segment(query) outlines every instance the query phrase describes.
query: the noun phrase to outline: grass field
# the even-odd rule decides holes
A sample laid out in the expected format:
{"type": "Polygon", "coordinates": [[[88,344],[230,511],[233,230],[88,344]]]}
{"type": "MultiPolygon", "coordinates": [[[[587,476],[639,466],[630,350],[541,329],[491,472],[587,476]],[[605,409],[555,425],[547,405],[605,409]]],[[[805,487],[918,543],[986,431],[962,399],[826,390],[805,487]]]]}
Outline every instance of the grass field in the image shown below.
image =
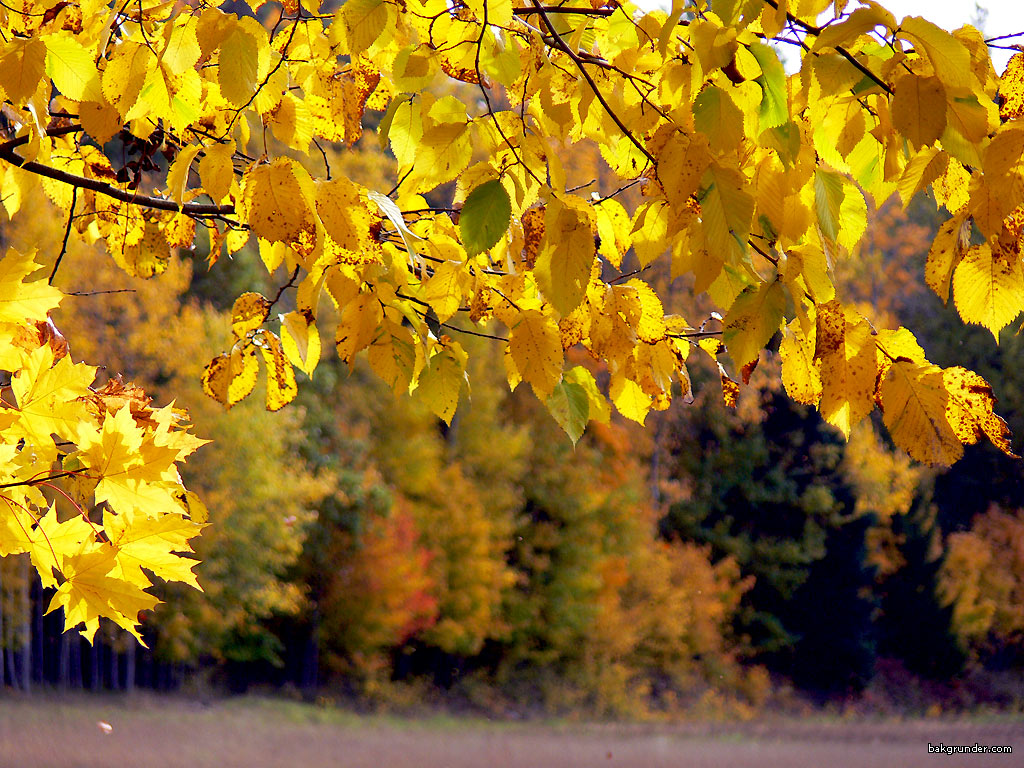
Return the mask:
{"type": "Polygon", "coordinates": [[[438,716],[416,719],[356,715],[339,709],[254,698],[232,699],[206,704],[181,699],[144,696],[130,699],[77,696],[62,698],[45,696],[0,698],[0,767],[5,768],[259,768],[549,768],[591,768],[598,766],[717,768],[806,768],[953,766],[1018,766],[1024,764],[1024,719],[1011,717],[871,721],[766,719],[739,724],[689,722],[669,725],[542,723],[506,723],[438,716]],[[1013,755],[929,755],[927,743],[1012,745],[1013,755]],[[107,734],[99,722],[112,726],[107,734]]]}

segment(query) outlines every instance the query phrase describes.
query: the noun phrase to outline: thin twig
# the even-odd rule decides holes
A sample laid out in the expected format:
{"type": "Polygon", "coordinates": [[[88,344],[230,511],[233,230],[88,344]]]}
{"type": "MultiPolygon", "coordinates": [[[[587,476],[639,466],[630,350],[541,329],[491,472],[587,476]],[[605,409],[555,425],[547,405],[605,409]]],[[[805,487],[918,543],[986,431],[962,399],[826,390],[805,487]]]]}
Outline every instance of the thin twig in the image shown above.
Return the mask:
{"type": "MultiPolygon", "coordinates": [[[[834,46],[835,50],[857,69],[891,96],[894,92],[889,85],[855,58],[844,46],[834,46]]],[[[787,12],[787,20],[799,27],[806,32],[815,36],[819,36],[824,31],[824,27],[817,27],[794,16],[787,12]]],[[[765,0],[766,3],[777,10],[778,6],[776,0],[765,0]]]]}
{"type": "Polygon", "coordinates": [[[61,471],[63,472],[43,477],[37,477],[22,481],[0,484],[0,489],[23,486],[32,486],[65,477],[74,476],[86,470],[84,469],[61,471]]]}
{"type": "Polygon", "coordinates": [[[591,8],[581,7],[559,6],[554,7],[548,6],[538,7],[531,7],[513,8],[513,14],[518,15],[525,15],[549,13],[589,16],[609,16],[615,13],[618,8],[591,8]]]}
{"type": "Polygon", "coordinates": [[[1018,32],[993,37],[989,38],[986,38],[984,42],[988,44],[993,42],[1011,38],[1024,36],[1024,32],[1018,32]]]}
{"type": "Polygon", "coordinates": [[[74,218],[74,213],[77,201],[78,186],[72,186],[72,199],[61,249],[58,255],[48,280],[48,284],[52,285],[62,260],[67,251],[68,244],[74,218]]]}
{"type": "Polygon", "coordinates": [[[590,74],[585,68],[583,61],[565,42],[561,36],[555,29],[547,15],[545,8],[541,6],[538,0],[533,0],[534,6],[538,11],[545,25],[557,44],[557,48],[567,55],[576,66],[609,116],[624,135],[642,152],[652,165],[656,165],[656,159],[647,149],[632,133],[615,113],[608,103],[590,74]]]}
{"type": "Polygon", "coordinates": [[[312,138],[312,142],[317,148],[321,154],[326,168],[326,180],[330,181],[332,176],[331,171],[331,167],[325,151],[316,138],[312,138]]]}
{"type": "Polygon", "coordinates": [[[125,288],[123,289],[111,289],[91,291],[87,291],[67,292],[63,294],[66,296],[85,297],[99,295],[135,292],[137,289],[125,288]]]}

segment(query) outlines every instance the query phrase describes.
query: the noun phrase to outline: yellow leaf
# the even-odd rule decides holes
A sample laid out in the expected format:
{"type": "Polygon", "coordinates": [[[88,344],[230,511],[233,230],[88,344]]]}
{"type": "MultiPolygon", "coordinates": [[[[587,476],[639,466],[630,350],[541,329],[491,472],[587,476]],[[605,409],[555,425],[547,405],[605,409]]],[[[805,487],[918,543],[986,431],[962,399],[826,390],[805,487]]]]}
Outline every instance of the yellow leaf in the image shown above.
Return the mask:
{"type": "Polygon", "coordinates": [[[164,580],[182,582],[202,591],[191,568],[197,564],[198,560],[182,557],[180,553],[193,552],[188,540],[199,535],[203,526],[179,514],[168,514],[157,517],[149,517],[113,514],[106,510],[103,516],[103,530],[110,544],[115,550],[116,566],[108,573],[113,578],[119,579],[143,588],[150,586],[150,582],[140,569],[145,568],[164,580]]]}
{"type": "Polygon", "coordinates": [[[954,88],[970,88],[974,81],[969,50],[965,46],[948,32],[922,17],[906,17],[900,23],[897,34],[910,39],[914,44],[915,49],[926,57],[940,80],[947,86],[954,88]]]}
{"type": "Polygon", "coordinates": [[[884,422],[897,446],[902,448],[915,459],[931,465],[951,465],[963,454],[963,446],[947,420],[946,413],[949,397],[945,387],[942,370],[933,365],[897,360],[879,387],[884,422]]]}
{"type": "Polygon", "coordinates": [[[125,242],[121,250],[113,249],[112,255],[116,263],[130,275],[147,279],[160,274],[166,270],[170,257],[170,252],[166,238],[158,220],[154,217],[144,220],[141,239],[133,243],[125,242]]]}
{"type": "Polygon", "coordinates": [[[345,306],[340,320],[337,326],[335,339],[337,354],[342,361],[351,364],[356,354],[374,341],[382,318],[382,312],[379,300],[373,293],[366,293],[359,296],[345,306]]]}
{"type": "Polygon", "coordinates": [[[270,301],[260,294],[253,292],[246,292],[237,298],[234,303],[231,316],[232,330],[236,338],[243,339],[250,332],[259,328],[268,316],[270,308],[270,301]]]}
{"type": "Polygon", "coordinates": [[[556,198],[550,201],[545,213],[544,234],[534,273],[541,290],[562,317],[570,314],[583,300],[596,252],[594,238],[590,220],[586,212],[575,204],[568,204],[556,198]]]}
{"type": "Polygon", "coordinates": [[[678,210],[684,209],[691,195],[697,192],[704,174],[711,162],[711,157],[706,136],[702,134],[690,136],[678,131],[673,131],[658,157],[658,176],[670,204],[678,210]]]}
{"type": "Polygon", "coordinates": [[[802,337],[798,320],[794,320],[784,331],[779,350],[782,363],[782,378],[786,391],[790,398],[797,402],[809,405],[817,405],[822,395],[822,386],[820,374],[814,364],[813,346],[810,339],[802,337]]]}
{"type": "Polygon", "coordinates": [[[1009,439],[1009,430],[1005,421],[994,413],[995,399],[990,385],[978,374],[960,367],[951,367],[942,371],[943,384],[948,394],[946,417],[958,439],[965,444],[975,444],[981,437],[987,437],[1003,453],[1013,458],[1019,458],[1012,451],[1009,439]]]}
{"type": "Polygon", "coordinates": [[[181,150],[170,167],[167,174],[167,187],[169,196],[179,204],[183,202],[188,183],[189,170],[193,161],[201,149],[200,145],[188,145],[181,150]]]}
{"type": "Polygon", "coordinates": [[[582,366],[575,366],[564,373],[563,379],[565,382],[578,385],[586,392],[589,404],[589,420],[607,425],[610,421],[611,411],[607,398],[603,395],[599,389],[592,373],[582,366]]]}
{"type": "Polygon", "coordinates": [[[268,411],[277,411],[292,401],[297,394],[297,386],[293,368],[286,358],[279,337],[266,330],[261,330],[255,337],[262,354],[267,371],[266,407],[268,411]]]}
{"type": "Polygon", "coordinates": [[[76,515],[63,522],[58,522],[57,515],[52,506],[38,520],[36,529],[31,532],[32,544],[28,550],[33,564],[39,573],[43,588],[53,588],[58,586],[58,582],[54,575],[54,569],[60,570],[62,563],[61,553],[73,553],[78,551],[84,542],[95,540],[95,529],[80,515],[76,515]]]}
{"type": "Polygon", "coordinates": [[[857,8],[842,22],[829,25],[815,40],[811,50],[817,52],[824,48],[850,45],[862,34],[869,32],[878,26],[883,26],[890,30],[896,27],[895,19],[891,13],[877,4],[867,8],[857,8]]]}
{"type": "Polygon", "coordinates": [[[97,628],[99,617],[106,617],[132,634],[143,645],[141,636],[138,631],[138,615],[141,611],[153,609],[160,601],[135,585],[107,576],[116,565],[116,549],[104,543],[91,551],[64,558],[62,571],[67,580],[59,587],[48,608],[47,613],[63,606],[65,617],[65,631],[84,622],[85,626],[83,634],[90,642],[97,628]]]}
{"type": "Polygon", "coordinates": [[[44,37],[47,52],[46,71],[61,94],[74,101],[83,101],[91,84],[99,85],[98,76],[94,55],[77,40],[66,34],[57,34],[44,37]]]}
{"type": "Polygon", "coordinates": [[[166,45],[161,54],[161,61],[167,65],[172,72],[182,72],[194,68],[203,53],[198,40],[195,24],[180,24],[178,25],[171,25],[166,45]]]}
{"type": "Polygon", "coordinates": [[[729,377],[721,363],[717,363],[720,375],[720,380],[722,389],[723,403],[727,408],[736,408],[739,395],[739,385],[729,377]]]}
{"type": "Polygon", "coordinates": [[[966,216],[959,216],[948,220],[941,225],[933,241],[928,253],[925,270],[925,279],[928,286],[945,302],[948,298],[952,276],[969,244],[970,224],[966,216]]]}
{"type": "Polygon", "coordinates": [[[433,413],[450,425],[459,401],[461,390],[466,384],[465,366],[467,355],[458,342],[449,341],[436,353],[431,358],[428,366],[421,372],[416,392],[418,397],[424,401],[433,413]]]}
{"type": "Polygon", "coordinates": [[[179,452],[171,447],[158,445],[139,428],[132,417],[129,407],[125,406],[114,413],[105,415],[100,431],[84,426],[78,432],[79,459],[88,469],[88,476],[96,480],[95,499],[97,504],[107,502],[116,511],[123,514],[139,513],[148,516],[180,512],[181,507],[176,498],[180,485],[175,464],[179,452]]]}
{"type": "Polygon", "coordinates": [[[204,149],[204,154],[199,163],[199,173],[202,184],[205,189],[215,201],[220,201],[229,193],[234,177],[234,170],[232,162],[234,147],[228,144],[215,144],[204,149]]]}
{"type": "Polygon", "coordinates": [[[25,437],[37,453],[40,461],[46,463],[56,458],[56,448],[50,434],[56,434],[67,440],[76,440],[79,425],[85,417],[85,404],[77,398],[88,396],[88,386],[95,377],[95,368],[81,364],[73,364],[69,356],[65,356],[55,363],[50,345],[43,345],[26,357],[23,368],[14,375],[11,385],[19,411],[19,420],[10,430],[25,437]]]}
{"type": "Polygon", "coordinates": [[[287,146],[299,152],[304,153],[308,152],[313,133],[312,117],[306,104],[290,93],[285,93],[282,97],[280,103],[266,115],[267,124],[272,128],[275,137],[287,146]]]}
{"type": "Polygon", "coordinates": [[[410,329],[385,319],[382,326],[383,331],[368,349],[368,360],[372,369],[392,390],[397,395],[408,394],[410,385],[415,378],[422,363],[422,352],[410,329]]]}
{"type": "Polygon", "coordinates": [[[61,292],[42,279],[26,282],[25,278],[42,268],[34,260],[35,251],[22,254],[11,247],[0,261],[0,322],[11,323],[20,323],[26,321],[45,321],[50,310],[56,307],[61,299],[61,292]]]}
{"type": "Polygon", "coordinates": [[[465,118],[457,120],[441,122],[424,130],[414,168],[414,172],[427,189],[447,182],[457,177],[470,163],[473,151],[472,136],[465,118]]]}
{"type": "Polygon", "coordinates": [[[370,47],[383,32],[387,24],[388,18],[387,7],[383,0],[346,0],[338,15],[341,23],[345,31],[348,44],[348,53],[353,56],[360,53],[370,47]]]}
{"type": "Polygon", "coordinates": [[[255,387],[259,369],[255,349],[251,344],[235,345],[230,354],[217,355],[205,368],[201,378],[203,390],[206,394],[229,407],[247,397],[255,387]]]}
{"type": "Polygon", "coordinates": [[[641,267],[645,267],[664,254],[670,245],[669,231],[669,220],[672,212],[669,206],[661,199],[639,205],[635,211],[629,235],[636,255],[641,267]]]}
{"type": "Polygon", "coordinates": [[[444,323],[453,316],[461,304],[465,290],[468,286],[470,277],[464,265],[446,261],[436,265],[434,273],[422,286],[418,294],[420,299],[430,305],[434,310],[440,322],[444,323]]]}
{"type": "Polygon", "coordinates": [[[912,197],[945,173],[949,159],[949,154],[934,147],[926,147],[911,158],[897,184],[899,194],[905,208],[908,206],[912,197]]]}
{"type": "Polygon", "coordinates": [[[895,82],[892,104],[892,114],[894,127],[904,135],[915,148],[931,145],[941,136],[946,124],[946,93],[941,80],[937,77],[921,77],[915,74],[908,73],[895,82]]]}
{"type": "Polygon", "coordinates": [[[335,176],[331,181],[318,181],[316,185],[316,206],[317,212],[329,236],[342,248],[356,252],[365,247],[370,236],[369,231],[371,219],[362,194],[358,187],[343,176],[335,176]]]}
{"type": "Polygon", "coordinates": [[[597,226],[600,239],[600,253],[607,261],[617,268],[621,267],[621,262],[631,245],[630,231],[631,227],[630,219],[621,203],[612,198],[604,200],[600,205],[595,205],[597,220],[597,226]]]}
{"type": "Polygon", "coordinates": [[[133,109],[146,82],[148,73],[157,66],[155,56],[148,46],[134,42],[126,42],[115,46],[102,75],[102,93],[106,100],[124,117],[133,109]]]}
{"type": "Polygon", "coordinates": [[[954,300],[963,322],[979,324],[989,329],[998,343],[998,332],[1017,317],[1024,307],[1024,274],[1019,257],[995,253],[987,243],[969,248],[953,273],[953,284],[954,300]]]}
{"type": "MultiPolygon", "coordinates": [[[[697,129],[705,135],[712,148],[720,152],[726,152],[736,147],[744,136],[743,114],[727,92],[720,88],[712,85],[703,90],[693,104],[694,121],[697,129]]],[[[699,153],[699,146],[694,149],[699,153]]]]}
{"type": "Polygon", "coordinates": [[[636,290],[640,309],[640,314],[635,327],[636,334],[639,340],[648,344],[652,344],[665,338],[666,329],[663,305],[659,297],[650,285],[638,279],[634,278],[625,283],[625,287],[636,290]]]}
{"type": "Polygon", "coordinates": [[[234,108],[241,108],[253,98],[259,81],[259,45],[257,39],[239,24],[221,43],[218,59],[218,68],[217,72],[221,93],[234,108]]]}
{"type": "Polygon", "coordinates": [[[562,375],[563,352],[558,328],[550,318],[535,310],[529,310],[521,313],[518,321],[511,331],[509,343],[512,357],[523,380],[531,384],[539,399],[546,400],[551,394],[562,375]]]}
{"type": "Polygon", "coordinates": [[[652,399],[636,382],[626,377],[621,369],[612,374],[609,389],[610,397],[616,408],[623,416],[640,424],[644,424],[647,415],[651,409],[652,399]]]}
{"type": "Polygon", "coordinates": [[[735,170],[714,165],[707,170],[704,179],[706,189],[701,200],[701,214],[708,249],[717,250],[738,260],[745,249],[755,202],[753,196],[746,191],[746,183],[742,174],[735,170]]]}
{"type": "Polygon", "coordinates": [[[254,166],[245,174],[241,210],[243,220],[251,226],[256,235],[270,242],[282,242],[295,246],[302,244],[310,245],[316,240],[316,224],[297,174],[307,175],[304,169],[289,158],[279,158],[270,164],[261,164],[254,166]]]}
{"type": "Polygon", "coordinates": [[[877,369],[876,350],[869,325],[862,319],[849,312],[842,320],[840,339],[836,340],[834,350],[831,344],[823,344],[822,323],[818,324],[816,357],[820,360],[819,372],[822,384],[822,393],[819,409],[824,419],[841,430],[848,437],[853,427],[873,410],[877,369]]]}
{"type": "Polygon", "coordinates": [[[1020,52],[1011,57],[1004,72],[1000,78],[999,91],[1001,102],[999,109],[1000,118],[1005,121],[1016,119],[1024,115],[1024,52],[1020,52]]]}
{"type": "Polygon", "coordinates": [[[311,314],[295,311],[282,316],[281,339],[282,346],[286,355],[291,363],[311,377],[320,359],[321,351],[321,344],[319,334],[311,314]]]}
{"type": "Polygon", "coordinates": [[[12,37],[0,46],[0,85],[14,105],[20,106],[32,96],[44,75],[47,57],[47,47],[41,39],[35,36],[26,38],[12,37]]]}

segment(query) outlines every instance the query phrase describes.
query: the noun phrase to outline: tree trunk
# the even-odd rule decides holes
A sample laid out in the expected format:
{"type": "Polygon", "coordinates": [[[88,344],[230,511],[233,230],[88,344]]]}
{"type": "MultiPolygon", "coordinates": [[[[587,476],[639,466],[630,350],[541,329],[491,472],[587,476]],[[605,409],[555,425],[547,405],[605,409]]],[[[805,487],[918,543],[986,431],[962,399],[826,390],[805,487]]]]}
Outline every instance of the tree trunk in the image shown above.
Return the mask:
{"type": "Polygon", "coordinates": [[[136,667],[136,643],[133,637],[128,645],[125,655],[125,666],[124,689],[128,694],[133,693],[135,687],[136,667]]]}
{"type": "Polygon", "coordinates": [[[41,583],[37,575],[32,573],[30,603],[33,609],[33,652],[32,656],[33,664],[33,681],[40,683],[45,683],[46,673],[44,651],[43,603],[44,597],[41,583]]]}
{"type": "Polygon", "coordinates": [[[120,677],[118,665],[119,663],[119,655],[113,642],[108,646],[108,666],[109,688],[115,691],[120,689],[120,677]]]}
{"type": "Polygon", "coordinates": [[[310,635],[304,656],[301,686],[304,692],[309,696],[314,695],[318,687],[319,671],[320,636],[319,631],[320,620],[319,603],[315,602],[312,610],[310,635]]]}
{"type": "Polygon", "coordinates": [[[82,643],[81,638],[76,634],[64,633],[64,637],[67,637],[70,645],[70,678],[69,683],[73,688],[78,689],[83,688],[82,651],[81,647],[82,643]]]}
{"type": "Polygon", "coordinates": [[[32,616],[30,594],[30,565],[28,555],[22,555],[21,561],[22,577],[20,587],[21,626],[21,687],[27,694],[31,689],[32,642],[31,621],[32,616]]]}
{"type": "Polygon", "coordinates": [[[99,657],[101,646],[101,641],[99,632],[97,632],[93,639],[93,644],[88,648],[87,655],[87,661],[89,676],[89,688],[93,691],[100,691],[101,666],[99,657]]]}
{"type": "Polygon", "coordinates": [[[60,644],[58,662],[58,686],[62,691],[66,691],[70,687],[71,667],[71,641],[68,633],[64,632],[60,634],[60,644]]]}
{"type": "Polygon", "coordinates": [[[2,574],[3,570],[3,562],[0,560],[0,689],[4,688],[7,684],[6,667],[7,652],[5,635],[4,630],[4,615],[3,611],[4,599],[4,594],[2,574]]]}

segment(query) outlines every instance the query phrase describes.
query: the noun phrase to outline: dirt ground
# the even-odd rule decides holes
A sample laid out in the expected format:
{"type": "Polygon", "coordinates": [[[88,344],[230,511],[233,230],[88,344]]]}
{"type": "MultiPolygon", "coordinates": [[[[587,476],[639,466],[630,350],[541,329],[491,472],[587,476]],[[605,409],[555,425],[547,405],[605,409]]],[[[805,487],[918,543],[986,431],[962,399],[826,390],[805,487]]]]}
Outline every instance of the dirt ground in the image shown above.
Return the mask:
{"type": "Polygon", "coordinates": [[[304,768],[566,768],[622,767],[637,768],[804,768],[955,766],[1024,766],[1024,717],[868,721],[765,719],[744,723],[688,723],[649,725],[538,723],[505,723],[441,717],[409,720],[377,716],[363,717],[333,709],[258,699],[237,699],[205,704],[173,698],[0,697],[0,768],[267,768],[281,766],[304,768]],[[1012,745],[1013,755],[965,755],[929,754],[928,744],[1012,745]]]}

